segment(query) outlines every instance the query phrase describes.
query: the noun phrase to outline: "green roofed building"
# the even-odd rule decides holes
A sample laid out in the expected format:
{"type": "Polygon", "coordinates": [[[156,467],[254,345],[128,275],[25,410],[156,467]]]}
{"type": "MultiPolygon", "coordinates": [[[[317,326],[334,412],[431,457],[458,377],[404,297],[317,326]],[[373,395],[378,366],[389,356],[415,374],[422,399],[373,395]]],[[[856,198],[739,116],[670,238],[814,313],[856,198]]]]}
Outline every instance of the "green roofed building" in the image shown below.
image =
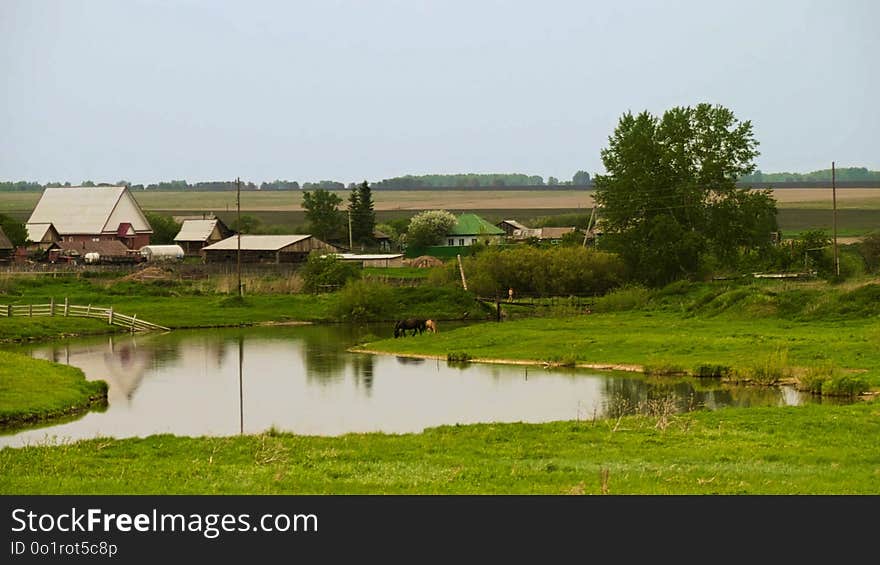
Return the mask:
{"type": "Polygon", "coordinates": [[[442,246],[451,247],[457,247],[474,245],[479,242],[488,244],[499,243],[505,234],[503,230],[494,225],[477,215],[472,213],[464,213],[459,216],[456,224],[447,234],[441,243],[442,246]]]}

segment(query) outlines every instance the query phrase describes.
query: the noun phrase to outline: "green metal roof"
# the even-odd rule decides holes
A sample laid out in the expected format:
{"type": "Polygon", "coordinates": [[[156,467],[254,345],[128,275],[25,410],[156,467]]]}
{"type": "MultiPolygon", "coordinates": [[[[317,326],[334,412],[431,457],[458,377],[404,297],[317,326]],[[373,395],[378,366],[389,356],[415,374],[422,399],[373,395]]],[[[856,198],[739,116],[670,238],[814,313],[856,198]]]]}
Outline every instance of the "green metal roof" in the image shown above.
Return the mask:
{"type": "Polygon", "coordinates": [[[501,229],[493,225],[477,215],[472,213],[463,213],[458,218],[457,224],[448,232],[448,235],[503,235],[505,232],[501,229]]]}

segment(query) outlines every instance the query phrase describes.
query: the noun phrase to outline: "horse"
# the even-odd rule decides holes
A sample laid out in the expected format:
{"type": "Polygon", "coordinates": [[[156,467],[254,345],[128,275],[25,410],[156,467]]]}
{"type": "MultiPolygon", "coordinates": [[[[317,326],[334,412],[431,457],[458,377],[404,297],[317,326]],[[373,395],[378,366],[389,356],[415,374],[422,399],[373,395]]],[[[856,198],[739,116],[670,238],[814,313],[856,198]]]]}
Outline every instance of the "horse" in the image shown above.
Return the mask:
{"type": "Polygon", "coordinates": [[[430,319],[425,322],[426,327],[426,331],[436,334],[438,330],[437,331],[437,326],[436,322],[430,319]]]}
{"type": "Polygon", "coordinates": [[[421,334],[426,330],[426,320],[424,319],[408,318],[410,319],[401,320],[397,321],[394,327],[394,337],[405,337],[407,329],[412,331],[412,336],[415,336],[417,332],[421,334]]]}

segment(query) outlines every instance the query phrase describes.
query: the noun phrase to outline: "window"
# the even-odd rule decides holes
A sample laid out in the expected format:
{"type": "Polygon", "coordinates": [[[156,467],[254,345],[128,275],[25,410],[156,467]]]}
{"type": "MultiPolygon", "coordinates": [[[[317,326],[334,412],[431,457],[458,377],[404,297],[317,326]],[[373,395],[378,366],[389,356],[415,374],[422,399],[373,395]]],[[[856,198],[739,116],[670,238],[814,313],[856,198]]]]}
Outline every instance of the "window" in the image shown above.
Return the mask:
{"type": "Polygon", "coordinates": [[[450,238],[449,240],[448,238],[448,246],[454,246],[454,239],[450,238]]]}
{"type": "Polygon", "coordinates": [[[460,238],[459,241],[459,246],[464,246],[465,244],[465,240],[462,238],[460,238]]]}
{"type": "Polygon", "coordinates": [[[477,244],[477,238],[472,238],[471,241],[471,245],[477,244]]]}

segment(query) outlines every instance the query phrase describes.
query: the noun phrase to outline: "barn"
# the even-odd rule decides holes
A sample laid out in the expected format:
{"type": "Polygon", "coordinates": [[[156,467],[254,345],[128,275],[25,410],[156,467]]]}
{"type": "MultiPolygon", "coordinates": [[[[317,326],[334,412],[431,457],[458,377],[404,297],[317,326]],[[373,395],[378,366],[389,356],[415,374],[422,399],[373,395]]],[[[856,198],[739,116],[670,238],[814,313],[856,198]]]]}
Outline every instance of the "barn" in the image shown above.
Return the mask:
{"type": "Polygon", "coordinates": [[[316,250],[332,253],[337,253],[340,249],[307,234],[297,235],[235,235],[203,248],[205,261],[209,263],[217,263],[236,262],[239,246],[238,240],[240,236],[241,263],[296,263],[305,261],[311,251],[316,250]]]}
{"type": "Polygon", "coordinates": [[[218,242],[233,235],[233,231],[218,218],[210,219],[186,219],[182,222],[180,230],[176,237],[174,238],[174,242],[182,247],[187,256],[198,256],[204,247],[218,242]]]}
{"type": "Polygon", "coordinates": [[[46,188],[27,222],[28,232],[40,236],[40,243],[45,235],[44,227],[50,223],[62,241],[67,244],[79,242],[118,241],[130,249],[137,249],[148,244],[153,230],[127,186],[102,186],[98,187],[54,187],[46,188]]]}
{"type": "Polygon", "coordinates": [[[343,253],[338,256],[344,261],[358,263],[363,267],[379,267],[383,268],[396,267],[403,267],[403,253],[391,254],[363,254],[343,253]]]}

